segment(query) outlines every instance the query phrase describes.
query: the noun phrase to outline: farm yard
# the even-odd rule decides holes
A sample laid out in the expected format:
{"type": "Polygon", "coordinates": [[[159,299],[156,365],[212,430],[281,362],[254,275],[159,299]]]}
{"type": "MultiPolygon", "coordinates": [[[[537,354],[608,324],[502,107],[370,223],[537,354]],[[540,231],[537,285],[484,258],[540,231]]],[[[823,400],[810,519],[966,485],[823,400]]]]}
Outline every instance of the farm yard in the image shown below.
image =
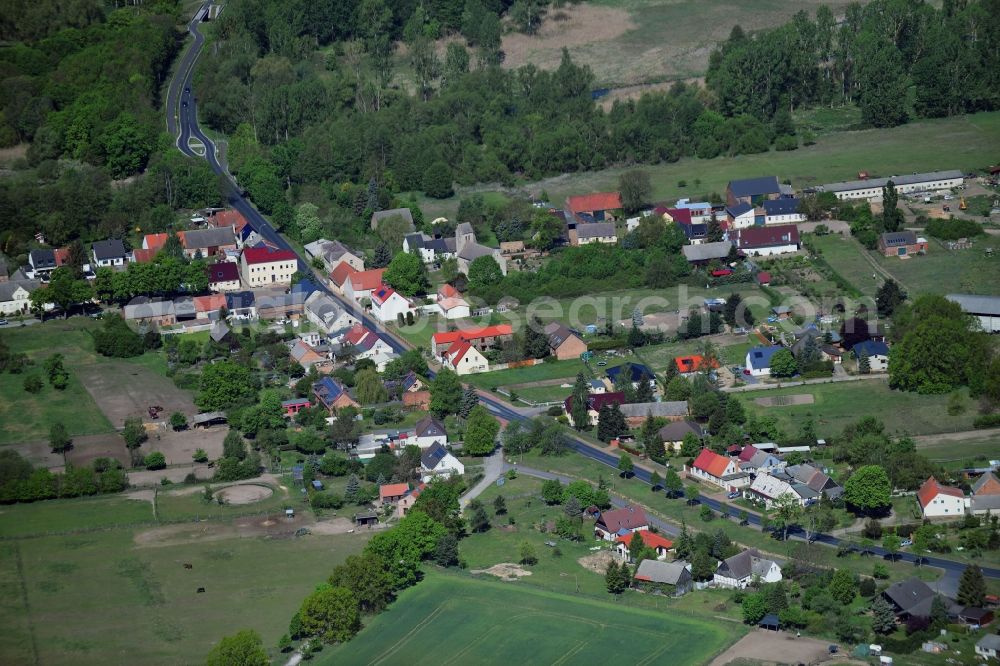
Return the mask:
{"type": "MultiPolygon", "coordinates": [[[[0,585],[0,619],[6,630],[0,638],[0,659],[5,663],[52,663],[103,664],[131,663],[138,654],[147,663],[199,663],[219,637],[250,626],[258,631],[268,646],[274,646],[303,598],[346,556],[361,551],[368,534],[333,534],[305,513],[290,521],[275,513],[189,523],[157,524],[149,501],[107,497],[81,500],[55,500],[0,508],[0,585]],[[303,525],[317,525],[310,536],[293,537],[294,530],[303,525]]],[[[255,504],[219,508],[267,510],[274,507],[272,498],[255,504]]],[[[184,507],[169,508],[178,517],[191,513],[184,507]]]]}
{"type": "Polygon", "coordinates": [[[651,609],[628,608],[620,604],[549,592],[518,583],[507,583],[432,573],[414,588],[404,591],[389,611],[377,617],[348,644],[321,653],[317,664],[350,663],[377,664],[407,663],[422,664],[504,662],[522,664],[549,664],[582,660],[591,663],[611,661],[626,653],[635,663],[655,663],[669,656],[670,663],[680,666],[704,663],[734,640],[744,630],[737,624],[666,613],[651,609]],[[444,661],[441,655],[450,655],[450,661],[444,661]]]}

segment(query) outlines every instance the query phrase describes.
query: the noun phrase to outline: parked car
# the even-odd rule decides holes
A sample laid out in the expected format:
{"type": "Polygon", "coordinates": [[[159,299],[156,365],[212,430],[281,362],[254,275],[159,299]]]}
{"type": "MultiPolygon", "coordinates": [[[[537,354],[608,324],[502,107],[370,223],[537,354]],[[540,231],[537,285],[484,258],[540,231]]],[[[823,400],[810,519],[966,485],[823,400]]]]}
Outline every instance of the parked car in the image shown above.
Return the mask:
{"type": "Polygon", "coordinates": [[[740,492],[738,491],[733,491],[729,493],[728,492],[727,498],[731,500],[736,499],[740,497],[740,492]]]}
{"type": "Polygon", "coordinates": [[[605,361],[598,361],[597,364],[599,367],[603,367],[607,365],[607,362],[605,361]]]}
{"type": "Polygon", "coordinates": [[[900,543],[900,547],[905,547],[912,546],[913,542],[912,543],[912,539],[908,538],[903,540],[900,543]]]}
{"type": "Polygon", "coordinates": [[[0,319],[0,326],[5,326],[9,324],[9,321],[5,319],[0,319]]]}

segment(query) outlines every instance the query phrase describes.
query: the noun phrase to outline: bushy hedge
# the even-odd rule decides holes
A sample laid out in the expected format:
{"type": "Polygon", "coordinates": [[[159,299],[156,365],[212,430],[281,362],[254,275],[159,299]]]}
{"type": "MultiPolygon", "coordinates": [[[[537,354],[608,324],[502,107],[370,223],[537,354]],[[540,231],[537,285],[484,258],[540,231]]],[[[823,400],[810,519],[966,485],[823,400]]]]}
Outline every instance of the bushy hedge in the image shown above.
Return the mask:
{"type": "Polygon", "coordinates": [[[952,218],[948,219],[934,218],[927,221],[925,230],[928,235],[944,240],[956,240],[960,238],[971,238],[981,235],[985,233],[982,225],[971,220],[952,218]]]}
{"type": "Polygon", "coordinates": [[[46,499],[67,498],[119,492],[128,487],[127,475],[118,460],[103,458],[95,459],[90,466],[82,467],[67,465],[65,473],[53,473],[44,468],[35,468],[15,451],[4,449],[0,454],[0,503],[32,502],[46,499]]]}

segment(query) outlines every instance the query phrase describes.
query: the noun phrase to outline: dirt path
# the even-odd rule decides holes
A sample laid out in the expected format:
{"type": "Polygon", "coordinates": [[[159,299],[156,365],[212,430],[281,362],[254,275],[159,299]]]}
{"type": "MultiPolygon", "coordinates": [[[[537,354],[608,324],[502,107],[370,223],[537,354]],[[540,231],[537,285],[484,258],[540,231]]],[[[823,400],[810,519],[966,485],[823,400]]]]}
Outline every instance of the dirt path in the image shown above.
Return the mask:
{"type": "Polygon", "coordinates": [[[926,447],[946,441],[956,442],[977,439],[984,439],[992,437],[1000,438],[1000,428],[993,428],[989,429],[984,429],[961,431],[929,435],[920,435],[911,437],[915,443],[917,448],[926,447]]]}
{"type": "Polygon", "coordinates": [[[828,651],[829,642],[802,637],[796,638],[794,634],[782,631],[755,630],[748,634],[711,662],[709,666],[723,666],[738,659],[748,659],[757,660],[764,664],[816,664],[827,662],[850,664],[867,664],[840,656],[831,656],[828,651]]]}

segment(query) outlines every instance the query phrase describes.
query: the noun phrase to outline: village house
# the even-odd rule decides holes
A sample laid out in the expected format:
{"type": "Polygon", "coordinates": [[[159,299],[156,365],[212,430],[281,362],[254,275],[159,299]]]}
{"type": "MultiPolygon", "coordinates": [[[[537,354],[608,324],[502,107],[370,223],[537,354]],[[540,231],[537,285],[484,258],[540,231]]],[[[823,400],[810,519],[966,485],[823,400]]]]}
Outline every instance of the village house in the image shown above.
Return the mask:
{"type": "Polygon", "coordinates": [[[412,438],[408,438],[408,443],[411,443],[423,449],[429,448],[436,443],[444,445],[448,444],[448,438],[446,429],[443,423],[432,416],[428,415],[415,424],[412,438]]]}
{"type": "Polygon", "coordinates": [[[709,369],[714,370],[720,367],[719,362],[713,358],[710,363],[706,363],[704,358],[700,355],[675,356],[674,362],[680,375],[688,377],[709,369]]]}
{"type": "Polygon", "coordinates": [[[303,398],[293,398],[282,401],[282,409],[286,418],[294,418],[301,410],[309,408],[312,406],[312,402],[307,398],[301,397],[303,398]]]}
{"type": "Polygon", "coordinates": [[[226,306],[226,297],[222,294],[210,294],[212,295],[198,296],[192,298],[195,310],[195,319],[217,320],[222,318],[223,311],[226,306]]]}
{"type": "Polygon", "coordinates": [[[126,265],[128,253],[126,251],[123,242],[118,239],[112,239],[93,243],[91,257],[92,255],[94,267],[122,267],[126,265]]]}
{"type": "Polygon", "coordinates": [[[466,328],[459,330],[433,333],[432,338],[432,344],[431,351],[433,355],[439,356],[455,342],[460,339],[466,340],[479,351],[485,351],[489,349],[499,349],[507,342],[513,339],[513,328],[509,323],[479,328],[466,328]]]}
{"type": "MultiPolygon", "coordinates": [[[[785,497],[791,497],[801,506],[805,506],[806,502],[809,497],[805,497],[794,488],[788,481],[764,472],[758,472],[746,493],[751,500],[763,503],[767,510],[772,509],[778,501],[785,497]]],[[[763,451],[758,453],[766,455],[763,451]]]]}
{"type": "Polygon", "coordinates": [[[338,336],[358,323],[358,319],[350,313],[338,302],[322,291],[317,290],[308,296],[304,303],[304,313],[307,319],[325,334],[334,337],[338,336]]]}
{"type": "MultiPolygon", "coordinates": [[[[623,209],[620,192],[604,192],[584,195],[571,196],[566,199],[566,209],[582,223],[599,222],[614,218],[623,209]]],[[[571,238],[570,243],[575,244],[571,238]]]]}
{"type": "Polygon", "coordinates": [[[685,466],[685,470],[690,477],[710,483],[731,492],[750,485],[749,475],[741,471],[736,460],[716,453],[707,448],[703,448],[690,467],[685,466]]]}
{"type": "Polygon", "coordinates": [[[503,275],[507,275],[507,260],[502,254],[499,248],[492,248],[482,245],[477,242],[475,233],[471,224],[465,222],[458,225],[455,232],[457,258],[460,272],[468,276],[470,266],[475,259],[485,256],[491,256],[497,263],[503,275]]]}
{"type": "Polygon", "coordinates": [[[733,247],[732,241],[727,241],[707,242],[695,245],[686,245],[681,248],[682,253],[689,263],[700,266],[708,264],[714,261],[722,261],[728,258],[733,247]]]}
{"type": "Polygon", "coordinates": [[[400,315],[414,312],[415,308],[411,301],[391,287],[381,283],[371,294],[371,314],[379,321],[383,323],[396,321],[400,315]]]}
{"type": "Polygon", "coordinates": [[[342,295],[347,295],[347,290],[349,278],[353,275],[360,272],[347,262],[340,262],[333,270],[330,274],[330,281],[336,291],[342,295]]]}
{"type": "Polygon", "coordinates": [[[30,308],[30,295],[42,285],[38,280],[25,280],[13,282],[4,280],[0,285],[0,314],[5,315],[26,314],[30,308]]]}
{"type": "Polygon", "coordinates": [[[641,383],[646,383],[655,390],[656,386],[656,379],[655,374],[647,365],[628,362],[627,363],[609,368],[605,372],[610,388],[616,387],[627,381],[631,383],[632,387],[637,389],[641,383]]]}
{"type": "Polygon", "coordinates": [[[414,488],[410,490],[396,502],[395,518],[400,519],[406,516],[426,487],[426,483],[420,483],[414,488]]]}
{"type": "Polygon", "coordinates": [[[963,516],[967,505],[966,497],[961,489],[941,484],[932,476],[927,479],[917,491],[917,499],[922,511],[924,518],[951,518],[963,516]]]}
{"type": "Polygon", "coordinates": [[[242,320],[252,320],[259,317],[256,306],[256,295],[251,291],[239,291],[225,293],[227,303],[226,306],[231,319],[242,320]]]}
{"type": "Polygon", "coordinates": [[[736,589],[745,589],[753,580],[758,580],[762,583],[774,583],[782,580],[782,572],[780,566],[775,562],[762,556],[757,549],[748,549],[721,562],[718,567],[713,577],[713,586],[736,589]]]}
{"type": "Polygon", "coordinates": [[[379,486],[379,501],[382,506],[386,506],[391,504],[395,504],[408,494],[410,490],[408,483],[395,483],[393,484],[384,484],[379,486]]]}
{"type": "Polygon", "coordinates": [[[761,227],[757,226],[735,230],[731,237],[734,241],[737,248],[746,256],[771,256],[799,251],[800,243],[798,228],[794,225],[777,225],[772,227],[761,227]]]}
{"type": "Polygon", "coordinates": [[[258,290],[255,294],[255,307],[258,318],[265,320],[280,320],[299,317],[303,313],[304,305],[307,295],[304,291],[292,291],[287,293],[283,290],[276,289],[258,290]]]}
{"type": "Polygon", "coordinates": [[[470,317],[470,307],[468,302],[464,300],[458,290],[454,288],[451,284],[445,283],[438,288],[436,305],[439,311],[440,315],[446,319],[458,319],[470,317]]]}
{"type": "Polygon", "coordinates": [[[801,201],[796,198],[783,198],[764,201],[762,207],[764,214],[764,225],[772,225],[793,224],[806,221],[807,217],[800,212],[801,201]]]}
{"type": "Polygon", "coordinates": [[[448,238],[438,237],[432,237],[422,232],[405,235],[403,242],[403,251],[409,254],[417,254],[425,264],[433,264],[452,257],[456,256],[457,239],[453,237],[448,238]]]}
{"type": "Polygon", "coordinates": [[[330,371],[333,366],[333,361],[325,354],[320,352],[311,345],[302,339],[298,339],[292,345],[290,349],[290,355],[293,361],[299,364],[307,373],[314,369],[321,374],[330,371]]]}
{"type": "MultiPolygon", "coordinates": [[[[607,392],[603,393],[590,393],[587,398],[587,408],[590,425],[592,426],[596,425],[598,420],[600,409],[606,405],[617,405],[620,407],[624,405],[625,399],[624,393],[618,392],[607,392]]],[[[572,414],[573,397],[571,394],[564,402],[564,409],[569,421],[571,425],[575,425],[572,414]]]]}
{"type": "Polygon", "coordinates": [[[390,346],[374,331],[365,327],[359,323],[355,323],[341,338],[342,345],[350,350],[356,359],[370,359],[374,362],[379,372],[384,371],[385,367],[395,356],[390,346]]]}
{"type": "Polygon", "coordinates": [[[343,284],[343,295],[348,298],[360,303],[364,299],[371,300],[371,296],[373,291],[382,285],[385,268],[353,272],[349,274],[343,284]]]}
{"type": "Polygon", "coordinates": [[[421,459],[421,480],[427,484],[436,478],[448,479],[453,475],[463,475],[465,471],[464,465],[453,455],[439,443],[435,443],[422,452],[421,459]]]}
{"type": "Polygon", "coordinates": [[[806,486],[816,493],[818,497],[825,497],[831,500],[836,500],[843,494],[844,488],[822,470],[812,465],[803,463],[796,465],[790,465],[784,468],[784,473],[788,475],[798,483],[806,486]]]}
{"type": "MultiPolygon", "coordinates": [[[[928,584],[916,577],[912,577],[893,584],[883,591],[882,595],[891,605],[898,619],[904,622],[911,617],[930,617],[933,600],[938,594],[928,584]]],[[[957,616],[959,609],[952,600],[942,595],[950,617],[957,616]]]]}
{"type": "Polygon", "coordinates": [[[406,393],[413,393],[421,391],[424,387],[423,381],[411,369],[403,378],[398,380],[392,379],[386,379],[383,383],[389,393],[390,397],[394,396],[398,397],[406,393]]]}
{"type": "Polygon", "coordinates": [[[190,259],[200,256],[204,258],[224,255],[228,249],[234,251],[238,248],[234,229],[231,227],[212,228],[182,231],[176,232],[182,246],[184,255],[190,259]]]}
{"type": "Polygon", "coordinates": [[[46,248],[32,249],[28,255],[29,265],[31,269],[29,277],[40,279],[49,275],[57,266],[55,254],[54,250],[46,248]]]}
{"type": "Polygon", "coordinates": [[[594,528],[595,538],[606,541],[612,542],[618,537],[638,531],[644,531],[649,529],[649,521],[642,507],[635,505],[629,505],[622,508],[601,512],[595,522],[594,528]]]}
{"type": "Polygon", "coordinates": [[[655,551],[657,560],[664,560],[673,548],[673,542],[647,529],[628,533],[623,535],[617,536],[615,540],[615,553],[621,561],[631,563],[632,559],[630,555],[630,551],[632,540],[638,536],[645,546],[649,547],[655,551]]]}
{"type": "Polygon", "coordinates": [[[408,208],[398,208],[394,209],[377,211],[372,214],[370,221],[371,230],[376,230],[381,222],[387,219],[396,217],[400,218],[405,222],[407,231],[412,232],[415,228],[411,210],[408,208]]]}
{"type": "Polygon", "coordinates": [[[1000,635],[994,634],[987,634],[980,639],[975,645],[975,651],[976,655],[982,657],[984,660],[989,659],[1000,659],[1000,635]]]}
{"type": "Polygon", "coordinates": [[[705,432],[701,425],[694,421],[686,419],[678,419],[663,426],[658,432],[666,450],[676,452],[680,451],[683,443],[684,437],[689,433],[697,437],[700,442],[705,436],[705,432]]]}
{"type": "Polygon", "coordinates": [[[912,230],[905,230],[894,232],[885,232],[880,235],[877,242],[878,251],[887,257],[907,257],[916,254],[925,254],[928,249],[928,243],[926,239],[918,236],[912,230]]]}
{"type": "Polygon", "coordinates": [[[669,594],[671,596],[678,597],[690,592],[693,586],[693,579],[690,572],[688,563],[683,561],[666,562],[646,559],[641,562],[634,575],[635,586],[648,592],[669,594]]]}
{"type": "Polygon", "coordinates": [[[852,351],[855,357],[859,362],[864,357],[868,358],[869,365],[871,372],[883,372],[888,371],[889,363],[889,347],[885,343],[872,340],[865,340],[854,345],[852,351]]]}
{"type": "Polygon", "coordinates": [[[768,451],[760,450],[752,445],[748,445],[743,448],[737,458],[740,469],[745,472],[752,474],[765,473],[769,474],[773,473],[777,470],[784,468],[785,464],[781,459],[768,451]]]}
{"type": "Polygon", "coordinates": [[[244,282],[252,288],[276,285],[287,285],[291,283],[292,277],[298,267],[297,255],[288,250],[268,248],[246,248],[241,255],[241,271],[244,282]]]}
{"type": "Polygon", "coordinates": [[[977,320],[982,331],[989,333],[1000,333],[1000,296],[987,296],[963,294],[950,294],[945,297],[951,301],[957,303],[965,313],[973,317],[977,320]]]}
{"type": "Polygon", "coordinates": [[[445,351],[440,356],[441,363],[460,375],[465,375],[489,371],[489,363],[487,358],[471,343],[463,338],[459,338],[445,351]]]}
{"type": "Polygon", "coordinates": [[[548,338],[550,353],[559,360],[567,360],[580,358],[588,349],[587,344],[573,331],[559,322],[551,322],[543,328],[545,334],[548,338]]]}
{"type": "Polygon", "coordinates": [[[748,350],[745,360],[745,368],[750,371],[750,375],[755,377],[770,376],[771,373],[770,364],[773,355],[785,348],[779,345],[773,345],[764,347],[754,347],[748,350]]]}
{"type": "Polygon", "coordinates": [[[358,271],[364,270],[364,260],[362,254],[354,251],[338,240],[331,241],[326,239],[319,239],[304,246],[305,253],[312,259],[320,259],[323,263],[326,271],[333,271],[341,262],[345,263],[358,271]]]}
{"type": "Polygon", "coordinates": [[[766,176],[746,179],[734,180],[729,182],[726,189],[726,206],[734,206],[740,203],[744,203],[753,206],[759,205],[768,200],[778,199],[782,195],[782,190],[775,176],[766,176]]]}
{"type": "Polygon", "coordinates": [[[323,406],[332,415],[339,409],[346,406],[359,407],[358,403],[348,394],[346,390],[338,381],[331,377],[324,377],[312,385],[313,394],[316,398],[318,404],[323,406]]]}
{"type": "Polygon", "coordinates": [[[977,516],[1000,514],[1000,480],[991,472],[986,472],[980,476],[972,486],[971,490],[972,494],[969,504],[970,512],[977,516]]]}
{"type": "Polygon", "coordinates": [[[576,242],[574,244],[571,238],[571,245],[585,245],[593,243],[612,244],[616,244],[618,240],[614,222],[593,222],[587,223],[576,224],[575,233],[576,242]]]}
{"type": "MultiPolygon", "coordinates": [[[[758,224],[758,217],[755,209],[751,204],[740,202],[734,205],[727,206],[726,213],[727,227],[734,230],[752,227],[758,224]]],[[[764,225],[764,216],[761,214],[759,224],[764,225]]]]}
{"type": "Polygon", "coordinates": [[[239,291],[241,287],[239,268],[237,264],[233,262],[224,261],[206,266],[206,271],[208,275],[208,286],[211,291],[216,292],[226,292],[239,291]]]}
{"type": "Polygon", "coordinates": [[[176,323],[174,302],[170,300],[161,300],[153,301],[143,298],[137,298],[123,308],[123,316],[128,321],[134,321],[141,324],[151,324],[159,327],[172,325],[176,323]]]}

